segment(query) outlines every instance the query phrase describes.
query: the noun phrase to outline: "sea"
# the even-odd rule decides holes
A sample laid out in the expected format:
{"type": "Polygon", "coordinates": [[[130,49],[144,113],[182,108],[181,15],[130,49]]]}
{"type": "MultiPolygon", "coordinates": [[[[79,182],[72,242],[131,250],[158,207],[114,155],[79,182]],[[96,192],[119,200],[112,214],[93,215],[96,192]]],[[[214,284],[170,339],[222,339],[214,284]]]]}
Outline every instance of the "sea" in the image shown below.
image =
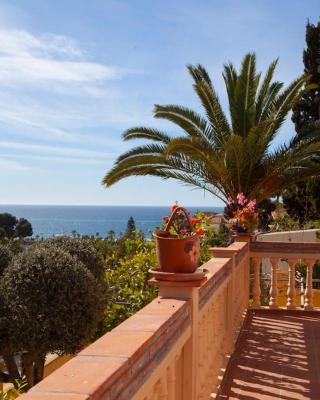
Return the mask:
{"type": "MultiPolygon", "coordinates": [[[[136,228],[142,231],[146,237],[151,237],[152,231],[162,223],[162,217],[170,214],[170,207],[142,206],[94,206],[38,205],[0,205],[0,213],[8,212],[14,215],[18,218],[25,218],[31,222],[33,229],[33,237],[47,237],[59,235],[71,235],[76,232],[81,235],[99,235],[103,237],[112,229],[118,236],[125,232],[128,219],[132,216],[136,224],[136,228]]],[[[222,212],[223,207],[187,207],[192,215],[197,211],[222,212]]]]}

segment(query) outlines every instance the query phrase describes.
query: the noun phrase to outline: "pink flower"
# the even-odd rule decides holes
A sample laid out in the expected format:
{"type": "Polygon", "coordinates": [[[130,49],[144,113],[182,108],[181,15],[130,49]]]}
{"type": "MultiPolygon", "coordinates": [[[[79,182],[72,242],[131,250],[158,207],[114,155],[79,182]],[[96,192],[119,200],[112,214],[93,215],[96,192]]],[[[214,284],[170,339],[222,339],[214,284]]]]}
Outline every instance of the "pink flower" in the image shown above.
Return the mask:
{"type": "Polygon", "coordinates": [[[188,231],[184,229],[181,229],[179,233],[182,235],[184,235],[188,233],[188,231]]]}
{"type": "Polygon", "coordinates": [[[251,211],[253,212],[255,210],[256,204],[256,200],[254,199],[248,202],[250,203],[247,204],[247,208],[251,211]]]}
{"type": "Polygon", "coordinates": [[[238,193],[237,197],[238,203],[240,206],[244,206],[246,202],[246,198],[244,194],[242,193],[238,193]]]}

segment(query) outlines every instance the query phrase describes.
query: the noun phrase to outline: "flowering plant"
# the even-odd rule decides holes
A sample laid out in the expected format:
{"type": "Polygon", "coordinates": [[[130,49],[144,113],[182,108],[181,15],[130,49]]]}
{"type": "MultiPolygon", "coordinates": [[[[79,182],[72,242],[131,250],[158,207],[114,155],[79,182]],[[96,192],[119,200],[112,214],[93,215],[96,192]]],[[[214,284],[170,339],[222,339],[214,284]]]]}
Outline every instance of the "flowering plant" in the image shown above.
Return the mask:
{"type": "MultiPolygon", "coordinates": [[[[190,217],[189,222],[186,216],[183,212],[179,210],[175,213],[174,218],[172,224],[170,228],[170,233],[180,238],[184,238],[192,236],[196,232],[200,236],[205,236],[206,231],[202,225],[201,219],[196,216],[190,217]]],[[[180,207],[176,202],[171,208],[171,214],[179,207],[180,207]]],[[[164,215],[163,220],[164,225],[167,225],[170,217],[164,215]]],[[[191,214],[188,212],[189,216],[191,214]]]]}
{"type": "Polygon", "coordinates": [[[229,220],[229,224],[233,227],[239,232],[253,232],[257,228],[258,224],[258,214],[256,211],[256,199],[251,200],[247,199],[243,193],[239,193],[236,197],[237,200],[229,199],[228,204],[234,208],[233,214],[233,218],[229,220]]]}

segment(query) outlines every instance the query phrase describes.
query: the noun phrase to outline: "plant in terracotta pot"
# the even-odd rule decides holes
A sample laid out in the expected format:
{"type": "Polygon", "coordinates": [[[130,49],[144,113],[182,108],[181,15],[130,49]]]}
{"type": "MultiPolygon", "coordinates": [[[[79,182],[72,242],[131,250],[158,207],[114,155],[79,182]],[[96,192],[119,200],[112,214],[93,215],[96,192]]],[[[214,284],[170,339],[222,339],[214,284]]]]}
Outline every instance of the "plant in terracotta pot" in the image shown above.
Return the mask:
{"type": "Polygon", "coordinates": [[[257,229],[258,225],[258,214],[256,210],[256,199],[251,200],[247,199],[243,193],[239,193],[237,196],[237,201],[229,200],[229,205],[233,207],[234,211],[233,212],[233,218],[229,219],[229,224],[236,233],[253,233],[257,229]]]}
{"type": "Polygon", "coordinates": [[[198,266],[200,257],[200,243],[199,236],[205,235],[205,230],[201,225],[201,220],[195,217],[191,218],[187,209],[176,204],[171,209],[171,216],[163,218],[164,226],[153,234],[156,241],[156,248],[158,261],[160,270],[164,272],[183,273],[193,273],[198,266]]]}

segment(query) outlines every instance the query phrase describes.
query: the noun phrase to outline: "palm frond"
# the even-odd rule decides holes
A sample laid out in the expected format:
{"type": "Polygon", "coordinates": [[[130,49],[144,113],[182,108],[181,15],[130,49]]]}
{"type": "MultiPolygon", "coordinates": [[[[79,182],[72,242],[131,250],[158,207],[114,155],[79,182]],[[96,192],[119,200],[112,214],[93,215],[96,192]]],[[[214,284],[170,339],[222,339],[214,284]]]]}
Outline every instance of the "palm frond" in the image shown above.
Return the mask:
{"type": "Polygon", "coordinates": [[[305,85],[309,78],[306,76],[301,76],[295,80],[281,93],[277,97],[274,102],[274,110],[273,114],[276,121],[274,127],[275,133],[283,123],[287,115],[292,108],[302,95],[302,89],[304,85],[305,85]]]}
{"type": "Polygon", "coordinates": [[[227,119],[223,111],[218,97],[212,85],[207,73],[204,68],[200,65],[196,66],[189,65],[188,68],[189,71],[194,80],[194,83],[193,87],[197,94],[206,113],[206,115],[211,124],[213,130],[220,143],[223,142],[224,138],[232,133],[227,119]]]}
{"type": "Polygon", "coordinates": [[[259,117],[256,118],[257,122],[258,123],[263,121],[271,117],[274,111],[275,107],[275,101],[283,86],[283,83],[281,82],[276,81],[271,84],[263,101],[262,107],[261,111],[256,115],[259,117]]]}
{"type": "Polygon", "coordinates": [[[117,160],[116,163],[118,163],[124,160],[135,156],[142,155],[163,154],[167,146],[163,145],[155,144],[149,144],[151,145],[146,145],[134,147],[134,148],[120,155],[117,160]]]}
{"type": "Polygon", "coordinates": [[[267,96],[269,92],[274,72],[278,62],[278,59],[275,59],[270,65],[266,73],[263,81],[259,90],[256,102],[256,123],[260,122],[262,112],[264,108],[265,103],[266,99],[270,96],[267,96]]]}
{"type": "Polygon", "coordinates": [[[165,119],[172,122],[178,126],[189,135],[192,136],[201,137],[210,140],[211,136],[211,131],[210,127],[205,119],[198,114],[192,110],[185,107],[174,105],[169,105],[163,106],[159,105],[155,105],[154,114],[154,118],[160,118],[165,119]]]}
{"type": "Polygon", "coordinates": [[[254,124],[255,120],[255,102],[256,94],[259,82],[259,75],[256,74],[256,61],[255,54],[249,53],[244,58],[240,73],[237,80],[235,90],[235,97],[234,110],[231,116],[232,120],[233,131],[241,136],[245,136],[254,124]]]}
{"type": "Polygon", "coordinates": [[[136,127],[128,129],[124,132],[122,136],[124,141],[134,139],[145,139],[163,142],[164,143],[168,143],[170,140],[170,136],[156,129],[147,127],[136,127]]]}

